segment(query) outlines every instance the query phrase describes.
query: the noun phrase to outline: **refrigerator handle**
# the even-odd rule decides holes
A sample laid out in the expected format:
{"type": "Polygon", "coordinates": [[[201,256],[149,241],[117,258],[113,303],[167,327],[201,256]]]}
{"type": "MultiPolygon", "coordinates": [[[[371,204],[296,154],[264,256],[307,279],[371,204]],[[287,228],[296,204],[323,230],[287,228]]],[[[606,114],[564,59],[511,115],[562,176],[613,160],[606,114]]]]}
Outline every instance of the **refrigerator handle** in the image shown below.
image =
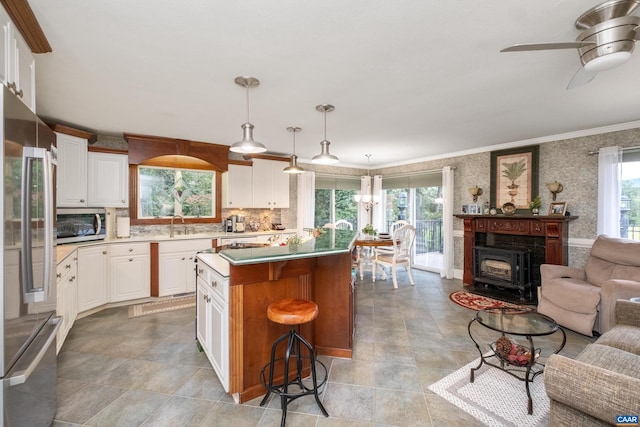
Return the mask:
{"type": "Polygon", "coordinates": [[[21,265],[24,303],[31,303],[44,301],[48,292],[52,266],[49,261],[52,257],[53,243],[53,218],[52,205],[53,193],[51,171],[51,158],[46,149],[33,147],[23,147],[21,206],[21,265]],[[35,288],[33,276],[32,241],[32,192],[33,160],[42,160],[43,164],[44,184],[44,219],[45,243],[44,254],[45,258],[44,267],[45,276],[42,288],[35,288]]]}
{"type": "Polygon", "coordinates": [[[40,339],[36,338],[32,344],[27,349],[24,356],[27,360],[23,363],[28,366],[18,366],[15,372],[11,373],[8,382],[10,387],[16,386],[25,383],[33,372],[38,366],[50,347],[55,344],[56,340],[57,332],[61,325],[61,317],[53,317],[47,323],[44,328],[40,331],[40,335],[48,334],[40,339]]]}
{"type": "Polygon", "coordinates": [[[53,166],[52,153],[44,149],[43,165],[44,183],[44,274],[44,298],[48,298],[51,287],[52,289],[53,272],[52,272],[54,256],[54,216],[55,214],[53,180],[53,166]]]}

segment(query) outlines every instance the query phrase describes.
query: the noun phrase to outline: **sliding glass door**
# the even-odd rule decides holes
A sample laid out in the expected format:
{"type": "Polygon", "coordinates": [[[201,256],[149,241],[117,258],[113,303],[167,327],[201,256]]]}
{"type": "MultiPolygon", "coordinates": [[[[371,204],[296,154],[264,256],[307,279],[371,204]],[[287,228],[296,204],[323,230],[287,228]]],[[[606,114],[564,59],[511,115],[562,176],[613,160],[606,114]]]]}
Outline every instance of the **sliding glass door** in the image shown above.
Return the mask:
{"type": "Polygon", "coordinates": [[[416,238],[413,250],[413,267],[430,271],[439,272],[442,267],[443,239],[442,228],[442,182],[440,173],[436,173],[400,177],[383,178],[383,198],[385,205],[385,223],[387,231],[392,223],[398,220],[406,220],[416,228],[416,238]]]}

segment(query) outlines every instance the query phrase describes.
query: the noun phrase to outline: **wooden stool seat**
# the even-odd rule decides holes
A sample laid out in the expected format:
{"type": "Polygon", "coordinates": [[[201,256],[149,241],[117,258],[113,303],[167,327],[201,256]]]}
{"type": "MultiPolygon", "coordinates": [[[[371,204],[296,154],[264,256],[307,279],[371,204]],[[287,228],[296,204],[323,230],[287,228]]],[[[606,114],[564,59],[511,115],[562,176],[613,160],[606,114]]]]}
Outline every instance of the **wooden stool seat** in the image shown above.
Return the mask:
{"type": "Polygon", "coordinates": [[[328,370],[322,362],[316,360],[313,347],[298,331],[300,325],[312,321],[317,317],[319,310],[317,304],[309,300],[287,298],[272,303],[268,306],[267,313],[268,318],[275,323],[291,326],[289,332],[279,337],[272,346],[270,361],[262,369],[260,374],[261,382],[267,392],[259,405],[264,407],[272,393],[280,397],[282,414],[281,421],[281,427],[285,427],[288,403],[294,400],[307,395],[313,395],[317,404],[324,416],[328,418],[328,413],[320,400],[319,389],[326,384],[328,377],[328,370]],[[279,358],[276,354],[279,344],[284,344],[284,356],[279,358]],[[306,378],[303,375],[305,365],[310,367],[311,376],[306,378]],[[276,375],[282,375],[280,384],[273,381],[276,375]],[[281,366],[283,374],[276,374],[276,366],[281,366]],[[316,364],[320,371],[320,376],[316,370],[316,364]],[[289,370],[290,365],[296,369],[289,370]],[[289,385],[295,385],[291,390],[289,385]]]}
{"type": "Polygon", "coordinates": [[[267,312],[268,318],[275,323],[286,325],[297,325],[309,322],[315,319],[319,312],[317,304],[309,300],[288,298],[288,299],[279,300],[269,305],[267,312]]]}

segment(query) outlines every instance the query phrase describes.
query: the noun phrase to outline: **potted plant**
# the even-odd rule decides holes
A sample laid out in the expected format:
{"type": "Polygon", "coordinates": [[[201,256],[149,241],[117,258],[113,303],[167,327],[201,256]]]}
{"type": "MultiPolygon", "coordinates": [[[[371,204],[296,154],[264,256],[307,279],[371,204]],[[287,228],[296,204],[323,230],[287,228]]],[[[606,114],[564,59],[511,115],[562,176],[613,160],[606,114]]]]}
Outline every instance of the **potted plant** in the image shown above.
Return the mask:
{"type": "Polygon", "coordinates": [[[539,196],[536,196],[529,204],[529,209],[532,211],[533,215],[538,215],[540,206],[541,206],[541,201],[539,196]]]}
{"type": "Polygon", "coordinates": [[[377,230],[373,228],[374,227],[370,224],[367,224],[362,230],[361,229],[362,233],[367,235],[374,236],[377,234],[377,230]]]}

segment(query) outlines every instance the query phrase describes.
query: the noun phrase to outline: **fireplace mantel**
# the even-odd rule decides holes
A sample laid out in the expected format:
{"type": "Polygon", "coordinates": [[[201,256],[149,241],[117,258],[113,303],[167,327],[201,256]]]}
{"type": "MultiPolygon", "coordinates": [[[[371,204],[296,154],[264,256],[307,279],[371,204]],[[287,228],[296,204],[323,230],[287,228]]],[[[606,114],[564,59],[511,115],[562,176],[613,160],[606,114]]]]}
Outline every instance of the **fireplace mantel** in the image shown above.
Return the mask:
{"type": "Polygon", "coordinates": [[[545,263],[563,265],[568,265],[568,222],[579,217],[575,216],[543,216],[521,215],[466,215],[460,214],[454,216],[464,221],[464,262],[463,283],[467,286],[473,286],[473,249],[476,244],[476,233],[490,233],[527,236],[545,237],[545,263]]]}

